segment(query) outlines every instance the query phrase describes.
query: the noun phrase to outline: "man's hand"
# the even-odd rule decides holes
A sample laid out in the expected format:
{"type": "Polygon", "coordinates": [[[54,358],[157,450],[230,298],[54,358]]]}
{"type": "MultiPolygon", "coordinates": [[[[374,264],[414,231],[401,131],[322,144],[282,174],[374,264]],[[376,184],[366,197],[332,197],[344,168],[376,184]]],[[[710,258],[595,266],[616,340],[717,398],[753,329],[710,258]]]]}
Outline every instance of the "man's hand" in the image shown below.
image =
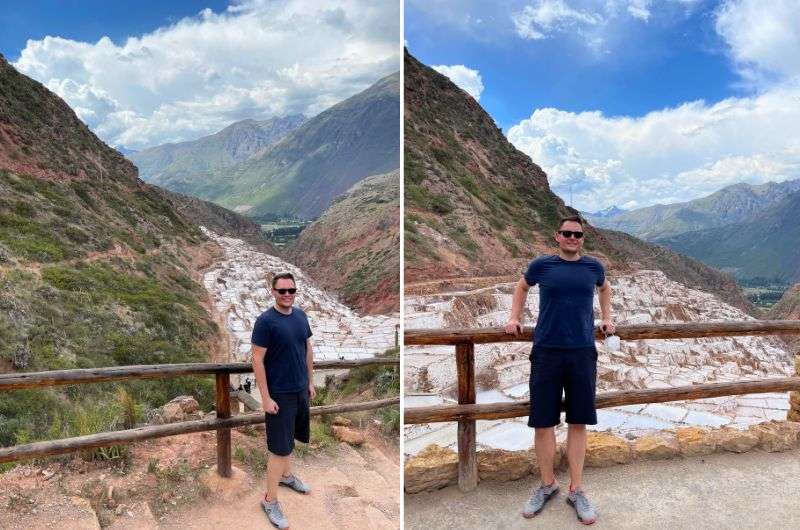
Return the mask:
{"type": "Polygon", "coordinates": [[[314,385],[313,382],[309,384],[309,400],[311,400],[315,399],[316,395],[316,390],[314,385]]]}
{"type": "Polygon", "coordinates": [[[613,322],[609,319],[607,319],[602,321],[600,328],[603,333],[607,335],[611,335],[614,334],[615,330],[615,326],[613,322]]]}
{"type": "Polygon", "coordinates": [[[520,322],[516,319],[509,319],[507,323],[504,328],[506,333],[509,334],[520,335],[522,332],[522,327],[520,322]]]}
{"type": "Polygon", "coordinates": [[[277,414],[279,409],[277,404],[272,398],[268,398],[263,402],[262,407],[265,412],[269,414],[277,414]]]}

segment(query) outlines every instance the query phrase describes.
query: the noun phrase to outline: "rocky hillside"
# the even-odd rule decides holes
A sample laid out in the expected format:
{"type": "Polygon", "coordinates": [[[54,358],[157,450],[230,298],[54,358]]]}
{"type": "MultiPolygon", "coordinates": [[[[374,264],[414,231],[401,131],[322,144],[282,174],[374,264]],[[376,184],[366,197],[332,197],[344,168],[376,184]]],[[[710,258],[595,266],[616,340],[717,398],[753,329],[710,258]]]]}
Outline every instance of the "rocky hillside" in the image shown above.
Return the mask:
{"type": "Polygon", "coordinates": [[[759,278],[771,278],[792,283],[800,281],[800,229],[794,217],[800,208],[800,191],[787,195],[767,209],[745,221],[711,229],[688,232],[657,241],[662,244],[713,266],[729,272],[740,279],[759,278]]]}
{"type": "Polygon", "coordinates": [[[380,80],[364,91],[341,102],[309,120],[278,143],[220,175],[209,179],[217,191],[206,198],[233,210],[257,218],[265,214],[288,214],[307,219],[316,218],[329,206],[333,199],[367,176],[389,172],[399,168],[399,129],[400,119],[399,96],[399,73],[380,80]]]}
{"type": "Polygon", "coordinates": [[[742,183],[727,186],[709,196],[687,202],[667,205],[656,205],[629,211],[620,211],[613,215],[589,215],[588,219],[597,226],[623,231],[644,239],[654,241],[662,240],[688,232],[709,229],[736,223],[749,221],[782,200],[788,194],[800,191],[800,179],[777,183],[771,182],[760,185],[753,185],[742,183]]]}
{"type": "MultiPolygon", "coordinates": [[[[204,306],[208,299],[197,270],[217,251],[191,220],[180,214],[158,189],[139,180],[134,165],[99,140],[77,117],[67,104],[38,83],[22,75],[0,57],[0,372],[94,367],[116,365],[207,361],[217,349],[221,334],[204,306]]],[[[132,421],[148,407],[158,405],[180,393],[192,394],[208,405],[213,398],[213,382],[196,378],[68,387],[0,393],[0,446],[120,428],[123,421],[132,421]]]]}
{"type": "MultiPolygon", "coordinates": [[[[800,283],[793,286],[785,292],[781,299],[774,305],[765,317],[771,319],[796,320],[800,320],[800,283]]],[[[782,337],[795,355],[800,355],[800,336],[796,335],[786,335],[782,337]]]]}
{"type": "MultiPolygon", "coordinates": [[[[546,174],[526,155],[515,149],[480,105],[446,77],[423,65],[406,52],[405,69],[405,284],[439,278],[519,274],[534,255],[554,252],[553,232],[560,216],[578,214],[550,190],[546,174]]],[[[661,269],[674,281],[714,293],[733,305],[752,312],[753,308],[730,278],[698,262],[623,234],[587,226],[586,251],[604,260],[612,270],[623,272],[646,268],[661,269]]]]}
{"type": "Polygon", "coordinates": [[[203,226],[215,233],[226,236],[241,239],[251,244],[263,252],[274,255],[279,253],[265,236],[259,224],[249,218],[210,202],[166,190],[167,189],[156,188],[171,205],[173,210],[197,226],[203,226]]]}
{"type": "Polygon", "coordinates": [[[258,121],[250,119],[237,122],[214,134],[192,141],[165,144],[126,155],[139,169],[141,178],[148,182],[179,192],[203,198],[209,198],[216,194],[216,180],[224,180],[224,170],[247,159],[279,141],[296,129],[306,120],[301,114],[258,121]]]}
{"type": "Polygon", "coordinates": [[[388,174],[369,177],[360,182],[334,201],[321,217],[304,230],[297,241],[287,249],[287,258],[315,278],[321,286],[338,292],[345,303],[367,313],[387,313],[399,311],[399,231],[400,219],[399,196],[400,178],[398,170],[388,174]]]}

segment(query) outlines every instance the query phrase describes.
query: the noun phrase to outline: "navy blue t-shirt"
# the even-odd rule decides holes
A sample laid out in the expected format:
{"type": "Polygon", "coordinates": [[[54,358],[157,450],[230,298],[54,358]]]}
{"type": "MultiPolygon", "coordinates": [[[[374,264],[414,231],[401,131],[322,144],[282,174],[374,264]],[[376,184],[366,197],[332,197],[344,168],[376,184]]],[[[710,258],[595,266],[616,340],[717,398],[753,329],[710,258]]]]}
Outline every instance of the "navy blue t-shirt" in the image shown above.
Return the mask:
{"type": "Polygon", "coordinates": [[[252,344],[266,348],[264,363],[269,394],[298,392],[308,389],[309,385],[306,360],[307,350],[307,340],[312,334],[306,314],[297,307],[293,307],[291,313],[286,315],[272,307],[260,315],[254,325],[251,340],[252,344]]]}
{"type": "Polygon", "coordinates": [[[603,265],[595,258],[584,256],[575,261],[564,260],[558,254],[538,258],[532,261],[524,275],[525,281],[531,286],[539,284],[539,312],[534,334],[534,345],[559,348],[577,348],[594,346],[594,329],[593,306],[594,286],[601,287],[605,281],[605,273],[603,265]]]}

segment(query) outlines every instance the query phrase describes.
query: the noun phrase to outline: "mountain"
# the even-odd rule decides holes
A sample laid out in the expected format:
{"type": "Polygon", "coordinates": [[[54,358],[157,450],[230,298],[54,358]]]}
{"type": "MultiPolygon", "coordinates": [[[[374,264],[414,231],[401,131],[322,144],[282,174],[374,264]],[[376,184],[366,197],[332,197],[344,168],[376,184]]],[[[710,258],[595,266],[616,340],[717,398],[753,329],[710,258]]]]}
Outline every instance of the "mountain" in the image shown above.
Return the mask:
{"type": "Polygon", "coordinates": [[[400,119],[399,96],[399,72],[380,80],[367,89],[337,104],[311,119],[276,144],[225,171],[202,176],[207,183],[192,193],[254,218],[268,214],[285,214],[307,219],[316,218],[328,207],[334,198],[347,191],[351,186],[367,176],[389,172],[399,168],[399,129],[400,119]]]}
{"type": "Polygon", "coordinates": [[[344,302],[366,313],[383,314],[399,311],[400,268],[399,247],[400,206],[399,202],[400,172],[396,170],[388,174],[372,176],[361,181],[335,200],[323,215],[301,232],[299,239],[287,249],[287,258],[307,272],[324,287],[339,293],[344,302]]]}
{"type": "MultiPolygon", "coordinates": [[[[800,283],[797,283],[787,290],[780,299],[770,310],[766,317],[769,319],[792,320],[800,320],[800,283]]],[[[796,355],[800,355],[800,336],[796,335],[783,335],[782,338],[796,355]]],[[[796,367],[800,372],[800,365],[796,367]]]]}
{"type": "MultiPolygon", "coordinates": [[[[0,373],[119,365],[210,361],[220,355],[227,343],[206,308],[210,304],[200,270],[220,250],[156,188],[139,180],[134,165],[95,136],[66,103],[33,80],[20,74],[0,55],[0,373]]],[[[0,393],[0,446],[119,428],[125,403],[134,411],[160,405],[177,395],[191,393],[208,408],[214,401],[214,381],[201,378],[182,378],[110,384],[73,386],[0,393]]]]}
{"type": "Polygon", "coordinates": [[[788,194],[773,205],[747,221],[735,223],[713,229],[688,232],[662,239],[657,242],[732,274],[739,279],[770,278],[793,283],[800,281],[800,229],[794,217],[800,209],[800,191],[788,194]]]}
{"type": "MultiPolygon", "coordinates": [[[[405,60],[405,284],[435,279],[519,274],[534,255],[555,252],[553,234],[561,217],[578,214],[550,190],[546,174],[524,154],[510,144],[492,119],[477,102],[444,76],[419,62],[406,51],[405,60]]],[[[586,251],[604,261],[612,271],[627,271],[651,268],[662,270],[671,280],[715,294],[727,302],[752,312],[754,308],[731,278],[690,258],[624,234],[587,225],[586,251]]]]}
{"type": "Polygon", "coordinates": [[[607,218],[616,216],[621,214],[625,212],[625,210],[621,209],[614,205],[612,206],[596,212],[581,212],[582,216],[587,219],[596,218],[607,218]]]}
{"type": "Polygon", "coordinates": [[[237,122],[214,134],[192,141],[166,144],[125,155],[139,168],[141,177],[146,181],[175,191],[204,198],[215,194],[214,177],[223,174],[226,169],[258,153],[277,142],[296,129],[306,120],[301,114],[258,121],[250,119],[237,122]]]}
{"type": "Polygon", "coordinates": [[[727,186],[708,196],[687,202],[667,205],[657,205],[623,212],[613,216],[589,214],[586,218],[601,227],[624,231],[641,238],[653,241],[672,237],[687,232],[709,229],[749,220],[783,199],[786,195],[800,190],[800,179],[777,183],[771,182],[759,185],[753,185],[742,183],[727,186]]]}

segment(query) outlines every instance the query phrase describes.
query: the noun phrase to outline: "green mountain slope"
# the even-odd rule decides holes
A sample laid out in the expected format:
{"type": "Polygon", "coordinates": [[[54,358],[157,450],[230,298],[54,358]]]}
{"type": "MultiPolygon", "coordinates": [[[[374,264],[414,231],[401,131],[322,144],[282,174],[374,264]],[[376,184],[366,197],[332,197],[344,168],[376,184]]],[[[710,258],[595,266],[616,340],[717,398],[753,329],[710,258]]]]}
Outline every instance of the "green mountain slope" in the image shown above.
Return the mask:
{"type": "Polygon", "coordinates": [[[335,200],[322,216],[303,231],[298,240],[286,250],[287,258],[309,273],[324,287],[338,292],[344,302],[364,312],[382,314],[399,311],[399,287],[400,207],[399,203],[400,175],[398,170],[388,174],[369,177],[361,181],[335,200]]]}
{"type": "Polygon", "coordinates": [[[760,185],[752,185],[741,183],[727,186],[708,196],[684,203],[665,205],[657,205],[625,212],[611,216],[588,216],[589,220],[598,226],[623,231],[644,239],[652,241],[672,237],[687,232],[713,228],[750,220],[783,199],[786,195],[800,190],[800,179],[777,183],[771,182],[760,185]]]}
{"type": "MultiPolygon", "coordinates": [[[[0,372],[96,367],[114,365],[207,361],[218,351],[222,336],[205,308],[207,293],[199,282],[197,265],[215,252],[198,228],[165,198],[162,191],[139,180],[134,165],[103,143],[80,121],[67,104],[38,83],[18,73],[0,55],[0,291],[0,372]]],[[[119,428],[141,417],[143,407],[157,406],[180,393],[192,393],[208,408],[213,398],[213,383],[203,377],[115,383],[0,393],[0,446],[119,428]]]]}
{"type": "Polygon", "coordinates": [[[684,233],[670,238],[658,239],[658,243],[695,258],[703,262],[729,272],[739,279],[767,278],[794,283],[800,281],[800,228],[794,216],[800,209],[800,191],[790,194],[757,216],[745,222],[736,223],[712,229],[684,233]]]}
{"type": "Polygon", "coordinates": [[[291,214],[306,219],[311,219],[320,215],[334,199],[360,180],[370,175],[386,173],[399,168],[399,128],[400,120],[399,97],[399,74],[394,74],[380,80],[364,91],[328,109],[305,123],[274,146],[240,164],[212,180],[219,191],[207,198],[224,206],[256,218],[267,213],[291,214]]]}
{"type": "MultiPolygon", "coordinates": [[[[555,252],[553,233],[561,216],[578,214],[550,190],[545,173],[525,155],[514,148],[478,103],[444,76],[419,62],[406,51],[405,62],[405,284],[440,278],[515,274],[521,272],[529,260],[536,255],[555,252]]],[[[623,234],[587,226],[586,252],[604,260],[612,271],[627,271],[646,268],[662,270],[672,280],[713,293],[732,304],[752,312],[753,306],[744,297],[732,278],[694,260],[623,234]]]]}
{"type": "Polygon", "coordinates": [[[255,155],[270,146],[276,143],[300,126],[306,120],[303,116],[296,115],[260,121],[250,119],[237,122],[214,134],[197,140],[171,144],[166,144],[132,153],[126,156],[139,168],[141,179],[177,192],[204,198],[215,195],[214,176],[222,174],[224,170],[255,155]]]}

